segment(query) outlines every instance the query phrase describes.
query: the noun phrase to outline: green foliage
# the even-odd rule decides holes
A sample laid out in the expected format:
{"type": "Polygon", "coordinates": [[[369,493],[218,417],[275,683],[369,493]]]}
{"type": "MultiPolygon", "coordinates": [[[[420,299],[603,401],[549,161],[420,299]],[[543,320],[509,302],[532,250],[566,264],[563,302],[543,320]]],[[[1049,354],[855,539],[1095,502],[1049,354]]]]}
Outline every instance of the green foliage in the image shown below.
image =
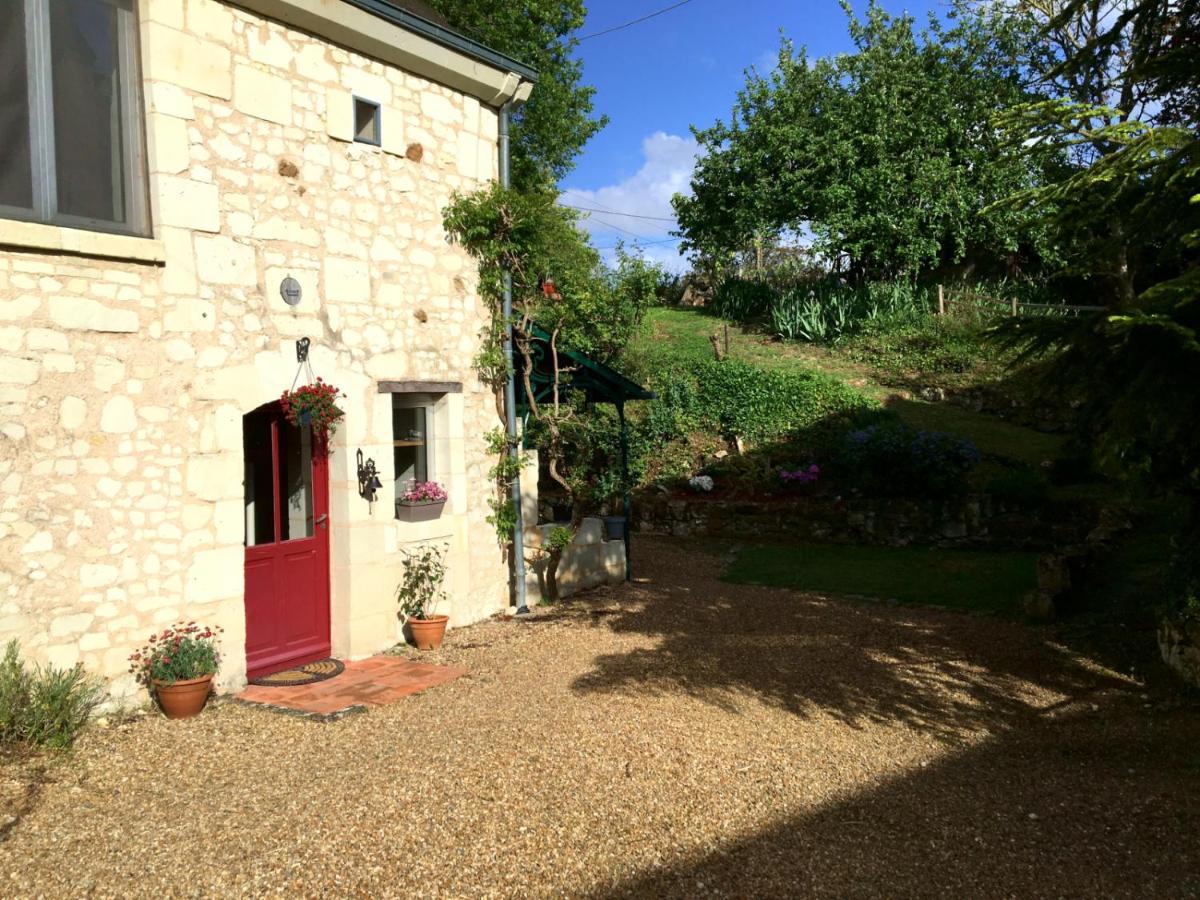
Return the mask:
{"type": "Polygon", "coordinates": [[[806,591],[866,596],[912,603],[932,604],[1020,616],[1022,596],[1036,586],[1036,553],[1031,552],[837,545],[789,546],[784,553],[777,547],[766,545],[747,548],[739,553],[723,578],[735,583],[768,585],[806,591]]]}
{"type": "Polygon", "coordinates": [[[99,680],[87,674],[79,664],[66,670],[50,666],[28,670],[21,659],[18,641],[12,640],[6,646],[3,658],[0,662],[0,746],[29,745],[63,749],[69,747],[104,697],[103,685],[99,680]]]}
{"type": "Polygon", "coordinates": [[[785,41],[775,69],[765,76],[751,70],[730,121],[695,132],[702,148],[689,195],[673,200],[687,249],[718,258],[808,227],[825,259],[858,281],[913,277],[958,264],[994,265],[1038,256],[1045,250],[1043,236],[1030,217],[1013,208],[983,210],[988,204],[1040,181],[1036,162],[1006,155],[1002,138],[990,121],[995,112],[1027,99],[1020,64],[1031,38],[1026,20],[993,12],[963,12],[949,30],[933,20],[925,34],[916,34],[911,16],[890,17],[873,1],[862,22],[847,11],[856,52],[814,61],[785,41]]]}
{"type": "Polygon", "coordinates": [[[1040,471],[1028,466],[1018,466],[1005,469],[991,478],[986,485],[986,492],[1006,504],[1029,508],[1034,508],[1044,505],[1049,497],[1050,485],[1048,480],[1040,471]]]}
{"type": "Polygon", "coordinates": [[[769,315],[778,295],[774,287],[768,281],[747,279],[730,275],[718,283],[707,309],[715,315],[737,322],[748,322],[758,320],[769,315]]]}
{"type": "Polygon", "coordinates": [[[873,365],[890,379],[903,374],[918,373],[923,377],[972,372],[1002,358],[1003,354],[986,339],[983,330],[934,316],[919,318],[880,319],[866,324],[861,332],[845,343],[844,351],[849,358],[873,365]]]}
{"type": "Polygon", "coordinates": [[[583,82],[583,63],[574,51],[576,42],[572,35],[585,21],[586,9],[583,0],[527,0],[521,3],[499,4],[489,0],[429,0],[432,5],[447,18],[453,27],[537,70],[539,79],[528,102],[516,111],[511,125],[513,186],[522,191],[546,190],[568,173],[585,144],[607,123],[606,116],[593,117],[594,88],[583,82]]]}
{"type": "Polygon", "coordinates": [[[736,360],[726,360],[721,362],[707,361],[664,373],[653,382],[659,399],[652,401],[648,416],[649,427],[662,438],[670,439],[698,429],[714,429],[727,438],[739,437],[754,442],[770,439],[811,426],[828,417],[871,406],[864,396],[835,378],[808,371],[776,371],[764,370],[736,360]]]}
{"type": "Polygon", "coordinates": [[[971,441],[945,434],[914,429],[893,418],[881,418],[875,422],[846,432],[830,461],[836,478],[872,496],[949,497],[966,491],[968,474],[980,461],[980,453],[971,441]]]}
{"type": "Polygon", "coordinates": [[[1188,0],[1178,6],[1141,0],[1117,6],[1103,4],[1106,15],[1097,18],[1095,4],[1069,0],[1042,5],[1046,39],[1059,51],[1049,75],[1060,96],[1014,109],[1005,117],[1014,156],[1035,157],[1054,146],[1071,148],[1071,166],[1047,185],[1014,193],[1003,205],[1027,210],[1047,220],[1068,246],[1067,268],[1094,274],[1096,292],[1109,306],[1104,312],[1077,320],[1024,317],[1004,323],[993,332],[1002,346],[1019,350],[1018,362],[1046,357],[1046,391],[1069,391],[1087,399],[1077,415],[1082,432],[1095,442],[1101,461],[1170,488],[1196,491],[1200,480],[1200,320],[1200,130],[1191,101],[1200,91],[1200,70],[1190,64],[1196,55],[1178,40],[1200,21],[1200,3],[1188,0]],[[1151,112],[1155,104],[1170,105],[1171,113],[1155,124],[1151,112]]]}
{"type": "Polygon", "coordinates": [[[485,518],[493,527],[501,544],[511,540],[516,526],[517,510],[510,496],[512,484],[520,475],[529,460],[527,454],[511,451],[519,445],[519,441],[509,437],[503,429],[495,428],[485,434],[488,453],[496,458],[487,475],[495,485],[495,493],[487,499],[491,513],[485,518]]]}
{"type": "Polygon", "coordinates": [[[563,526],[556,526],[551,528],[544,544],[544,548],[547,552],[562,554],[571,543],[574,537],[574,532],[570,528],[563,526]]]}
{"type": "Polygon", "coordinates": [[[221,657],[217,646],[222,629],[218,626],[207,627],[191,622],[181,622],[150,636],[148,643],[130,656],[130,670],[141,684],[151,689],[157,683],[169,684],[214,675],[218,670],[221,657]]]}
{"type": "Polygon", "coordinates": [[[826,280],[805,286],[798,286],[782,293],[772,305],[770,318],[772,330],[784,339],[829,343],[878,323],[914,322],[930,316],[933,301],[929,290],[915,286],[908,281],[874,282],[852,285],[826,280]]]}
{"type": "MultiPolygon", "coordinates": [[[[502,299],[505,273],[511,277],[514,302],[521,320],[513,323],[518,330],[532,322],[560,336],[562,345],[604,361],[612,359],[641,327],[646,309],[653,305],[660,269],[624,252],[618,254],[618,267],[610,272],[602,266],[598,253],[588,245],[585,235],[576,227],[577,213],[557,204],[555,195],[549,192],[523,193],[494,184],[468,195],[456,194],[443,212],[444,226],[451,240],[463,246],[479,263],[482,293],[494,303],[493,319],[502,299]],[[547,279],[553,280],[555,296],[548,296],[541,287],[547,279]]],[[[488,372],[499,373],[492,355],[488,372]]],[[[495,340],[501,336],[500,324],[493,324],[495,340]]]]}
{"type": "Polygon", "coordinates": [[[433,615],[438,602],[445,600],[446,595],[442,586],[446,572],[445,556],[449,545],[422,544],[415,548],[402,550],[404,558],[402,577],[396,592],[401,614],[407,619],[426,619],[433,615]]]}

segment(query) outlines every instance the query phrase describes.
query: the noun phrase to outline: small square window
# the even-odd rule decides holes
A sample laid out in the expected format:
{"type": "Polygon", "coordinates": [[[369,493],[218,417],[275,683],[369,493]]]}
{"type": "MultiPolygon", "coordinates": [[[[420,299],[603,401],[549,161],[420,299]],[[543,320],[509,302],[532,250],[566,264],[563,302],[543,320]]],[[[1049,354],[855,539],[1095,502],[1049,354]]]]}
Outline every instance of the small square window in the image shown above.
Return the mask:
{"type": "Polygon", "coordinates": [[[381,112],[379,103],[355,97],[353,101],[354,111],[354,138],[355,142],[361,142],[379,146],[381,142],[381,112]]]}

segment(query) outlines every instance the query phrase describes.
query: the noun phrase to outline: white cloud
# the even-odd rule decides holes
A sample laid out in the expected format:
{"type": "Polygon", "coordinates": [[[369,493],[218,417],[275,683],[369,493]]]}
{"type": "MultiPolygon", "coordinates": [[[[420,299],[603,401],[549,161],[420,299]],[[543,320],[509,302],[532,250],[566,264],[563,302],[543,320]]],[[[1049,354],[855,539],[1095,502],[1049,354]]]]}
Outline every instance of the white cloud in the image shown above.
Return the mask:
{"type": "MultiPolygon", "coordinates": [[[[640,241],[645,257],[661,262],[673,271],[681,271],[687,267],[673,243],[653,243],[667,240],[675,226],[671,197],[677,193],[687,193],[698,150],[697,142],[692,138],[658,131],[642,140],[643,165],[635,174],[614,184],[593,190],[565,188],[560,195],[560,202],[566,205],[591,208],[600,211],[584,213],[580,224],[590,232],[597,247],[607,248],[622,240],[628,246],[640,241]]],[[[603,254],[609,261],[614,255],[610,249],[603,254]]]]}

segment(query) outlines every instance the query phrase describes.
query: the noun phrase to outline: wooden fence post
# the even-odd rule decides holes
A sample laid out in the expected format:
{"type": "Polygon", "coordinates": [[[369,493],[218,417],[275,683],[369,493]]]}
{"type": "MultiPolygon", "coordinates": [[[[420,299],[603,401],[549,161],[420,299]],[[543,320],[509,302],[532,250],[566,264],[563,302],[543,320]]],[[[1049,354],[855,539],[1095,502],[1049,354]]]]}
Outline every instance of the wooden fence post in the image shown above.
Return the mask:
{"type": "Polygon", "coordinates": [[[940,317],[944,317],[946,313],[945,298],[943,285],[939,283],[937,287],[938,301],[938,314],[940,317]]]}
{"type": "Polygon", "coordinates": [[[1019,305],[1018,300],[1014,294],[1011,303],[1011,314],[1016,317],[1019,313],[1019,305]]]}

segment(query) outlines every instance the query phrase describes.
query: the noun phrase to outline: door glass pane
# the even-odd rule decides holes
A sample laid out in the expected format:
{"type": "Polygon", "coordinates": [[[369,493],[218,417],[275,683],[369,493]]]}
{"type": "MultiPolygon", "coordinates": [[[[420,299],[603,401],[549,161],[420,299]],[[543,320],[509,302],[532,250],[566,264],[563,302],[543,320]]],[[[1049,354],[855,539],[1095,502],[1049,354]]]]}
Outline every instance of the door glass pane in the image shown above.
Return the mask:
{"type": "Polygon", "coordinates": [[[279,441],[280,487],[278,494],[280,505],[281,540],[285,541],[314,536],[312,475],[311,428],[307,426],[300,428],[282,421],[279,426],[279,441]]]}
{"type": "Polygon", "coordinates": [[[394,465],[396,496],[400,496],[416,481],[428,481],[428,451],[427,408],[418,406],[413,407],[393,406],[394,465]]]}
{"type": "Polygon", "coordinates": [[[125,222],[123,116],[120,87],[119,4],[113,0],[54,0],[50,3],[51,63],[58,212],[111,222],[125,222]]]}
{"type": "Polygon", "coordinates": [[[252,413],[243,417],[244,491],[246,534],[246,546],[274,543],[273,471],[271,443],[271,416],[260,413],[252,413]]]}
{"type": "Polygon", "coordinates": [[[0,204],[28,209],[33,206],[30,146],[30,131],[25,23],[22,0],[0,0],[0,204]]]}

